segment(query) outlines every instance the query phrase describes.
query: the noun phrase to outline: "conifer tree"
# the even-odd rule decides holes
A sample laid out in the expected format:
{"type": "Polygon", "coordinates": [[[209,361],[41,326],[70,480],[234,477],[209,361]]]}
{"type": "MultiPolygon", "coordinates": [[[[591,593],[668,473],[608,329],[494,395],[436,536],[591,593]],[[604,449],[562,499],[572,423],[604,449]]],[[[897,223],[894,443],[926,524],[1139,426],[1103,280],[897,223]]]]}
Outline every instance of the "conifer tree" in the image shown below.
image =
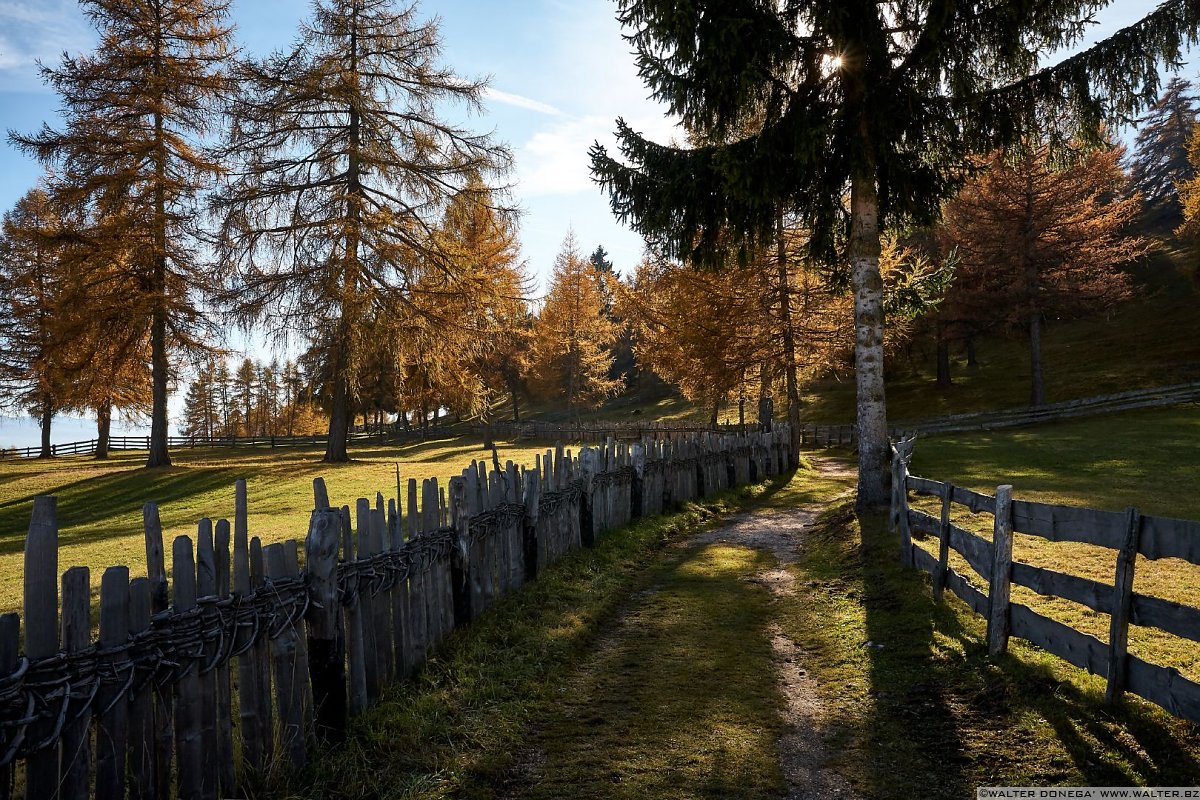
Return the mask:
{"type": "Polygon", "coordinates": [[[1131,159],[1131,191],[1141,193],[1149,218],[1162,218],[1170,228],[1182,223],[1182,211],[1177,186],[1193,177],[1197,173],[1188,158],[1188,143],[1197,122],[1197,101],[1191,82],[1174,76],[1167,84],[1162,94],[1137,121],[1138,130],[1131,159]]]}
{"type": "Polygon", "coordinates": [[[620,19],[630,30],[643,80],[703,145],[682,147],[655,145],[618,120],[621,161],[597,145],[592,150],[593,173],[609,195],[615,212],[677,257],[720,264],[724,232],[733,232],[742,255],[772,241],[780,211],[795,215],[809,232],[810,255],[829,266],[846,264],[854,290],[860,508],[886,504],[888,447],[883,367],[883,284],[879,269],[882,231],[893,224],[930,222],[954,189],[968,155],[1016,143],[1048,104],[1071,111],[1081,131],[1094,134],[1101,118],[1124,119],[1150,102],[1158,89],[1160,60],[1178,66],[1183,43],[1194,43],[1200,21],[1190,0],[1168,0],[1136,24],[1057,64],[1039,69],[1041,56],[1080,41],[1095,3],[1088,0],[1035,0],[1029,3],[834,0],[782,5],[761,0],[679,3],[668,0],[619,0],[620,19]]]}
{"type": "Polygon", "coordinates": [[[1030,344],[1030,405],[1037,406],[1047,402],[1041,346],[1044,322],[1048,319],[1078,317],[1109,308],[1130,293],[1130,279],[1120,268],[1146,251],[1146,241],[1125,231],[1138,212],[1140,196],[1114,200],[1127,178],[1120,164],[1123,148],[1094,151],[1072,166],[1057,168],[1051,161],[1047,143],[1025,148],[1019,157],[1009,158],[999,151],[986,160],[984,169],[947,206],[943,234],[960,256],[959,272],[951,295],[953,303],[969,309],[968,315],[1025,331],[1030,344]]]}
{"type": "Polygon", "coordinates": [[[619,391],[624,382],[608,377],[613,359],[611,348],[616,336],[616,326],[604,313],[604,297],[599,272],[580,254],[573,231],[567,235],[555,260],[549,289],[534,325],[533,372],[544,396],[563,398],[569,416],[580,408],[594,405],[619,391]]]}
{"type": "Polygon", "coordinates": [[[0,231],[0,405],[19,408],[37,418],[41,431],[40,458],[51,458],[51,427],[54,416],[71,405],[71,392],[61,364],[65,355],[58,321],[65,308],[63,300],[67,293],[67,282],[63,267],[63,248],[60,237],[61,221],[58,209],[44,189],[36,188],[26,193],[11,210],[5,213],[0,231]]]}
{"type": "Polygon", "coordinates": [[[223,66],[230,53],[231,30],[225,23],[228,3],[218,0],[82,0],[84,11],[100,33],[100,44],[92,55],[65,56],[57,68],[43,67],[43,76],[61,96],[64,124],[60,131],[47,126],[33,135],[10,133],[10,140],[57,170],[54,190],[65,202],[81,207],[90,203],[97,207],[95,241],[115,242],[131,256],[125,263],[140,291],[125,300],[126,313],[144,321],[151,342],[152,408],[149,467],[171,465],[167,448],[170,359],[173,352],[198,346],[197,331],[205,321],[196,303],[212,286],[192,247],[197,214],[195,199],[221,169],[198,145],[217,120],[214,105],[226,88],[223,66]]]}
{"type": "Polygon", "coordinates": [[[438,113],[453,103],[478,110],[483,83],[461,79],[439,63],[440,47],[436,22],[420,22],[415,5],[401,6],[389,0],[318,0],[293,49],[241,67],[239,76],[243,89],[233,107],[228,153],[237,163],[232,181],[216,202],[223,219],[218,248],[221,260],[235,277],[227,298],[236,317],[246,324],[263,322],[271,330],[298,331],[319,348],[329,389],[324,393],[330,413],[326,461],[345,461],[359,366],[366,352],[358,324],[380,311],[405,328],[419,326],[423,317],[412,308],[417,265],[452,273],[455,267],[431,235],[448,200],[467,189],[473,176],[490,176],[508,166],[508,152],[492,140],[441,120],[438,113]]]}

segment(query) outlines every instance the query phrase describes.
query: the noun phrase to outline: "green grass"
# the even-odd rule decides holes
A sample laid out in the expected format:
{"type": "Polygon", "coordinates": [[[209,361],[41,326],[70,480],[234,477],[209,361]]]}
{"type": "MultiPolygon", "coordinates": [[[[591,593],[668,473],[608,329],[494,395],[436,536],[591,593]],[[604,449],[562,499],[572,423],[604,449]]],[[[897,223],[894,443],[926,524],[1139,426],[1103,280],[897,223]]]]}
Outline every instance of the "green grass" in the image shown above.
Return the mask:
{"type": "Polygon", "coordinates": [[[1104,683],[1014,638],[1008,655],[996,660],[986,657],[985,622],[955,599],[935,604],[923,573],[899,566],[897,537],[887,532],[882,517],[856,517],[848,500],[834,505],[810,535],[799,562],[792,567],[800,594],[785,616],[784,627],[807,654],[804,665],[816,682],[824,705],[831,763],[866,798],[964,798],[981,785],[1140,785],[1185,786],[1200,783],[1200,746],[1195,726],[1135,699],[1114,710],[1102,705],[1104,683]]]}
{"type": "MultiPolygon", "coordinates": [[[[172,537],[182,534],[194,535],[199,518],[233,517],[234,483],[239,477],[247,479],[249,533],[267,543],[305,536],[312,507],[312,479],[324,476],[332,503],[353,505],[356,498],[396,495],[395,466],[399,462],[402,479],[437,477],[442,485],[474,459],[491,458],[476,439],[463,437],[396,447],[368,446],[352,450],[353,463],[342,465],[322,464],[320,449],[181,449],[173,452],[174,467],[152,470],[142,469],[145,453],[119,452],[105,462],[82,456],[50,460],[13,460],[0,462],[0,610],[15,610],[21,603],[24,540],[35,495],[51,494],[58,497],[60,571],[75,564],[90,567],[93,586],[98,586],[103,568],[119,564],[128,565],[134,575],[145,574],[145,549],[142,527],[142,504],[150,499],[159,503],[168,553],[172,537]]],[[[501,459],[528,464],[545,446],[497,442],[501,459]]]]}
{"type": "MultiPolygon", "coordinates": [[[[1200,328],[1200,301],[1190,281],[1158,279],[1143,296],[1120,306],[1110,317],[1046,323],[1043,345],[1044,370],[1048,402],[1053,402],[1148,387],[1200,380],[1200,338],[1192,334],[1200,328]]],[[[896,421],[925,419],[955,413],[1022,407],[1030,403],[1028,342],[1022,337],[988,336],[977,339],[979,369],[967,369],[964,354],[956,349],[952,354],[953,385],[944,391],[937,388],[933,343],[921,340],[914,345],[912,363],[891,359],[887,388],[889,418],[896,421]]],[[[852,422],[854,415],[854,382],[852,372],[837,380],[825,379],[805,386],[805,421],[852,422]]]]}
{"type": "MultiPolygon", "coordinates": [[[[1120,511],[1135,505],[1145,514],[1200,520],[1200,494],[1197,490],[1197,476],[1200,472],[1200,407],[1195,404],[1171,409],[1138,411],[1016,430],[949,435],[917,441],[911,472],[993,494],[996,484],[1011,483],[1018,499],[1120,511]]],[[[1014,543],[1015,559],[1110,584],[1114,581],[1116,552],[1103,548],[1071,543],[1056,543],[1017,533],[1014,543]]],[[[1200,605],[1200,568],[1177,559],[1138,560],[1134,591],[1194,606],[1200,605]]],[[[1152,628],[1130,628],[1130,651],[1153,663],[1177,668],[1194,680],[1200,679],[1200,653],[1194,644],[1152,628]]],[[[1047,598],[1014,586],[1014,599],[1073,627],[1108,641],[1108,616],[1059,598],[1047,598]]],[[[991,517],[955,507],[954,521],[990,539],[991,517]]],[[[937,501],[923,500],[915,504],[932,511],[937,501]]],[[[955,568],[973,575],[963,561],[954,559],[955,568]]],[[[937,549],[929,540],[923,546],[937,549]]]]}
{"type": "Polygon", "coordinates": [[[337,752],[323,754],[306,770],[262,792],[271,798],[477,798],[520,796],[527,791],[553,797],[687,797],[686,784],[709,796],[770,797],[781,785],[773,748],[777,701],[761,631],[768,603],[765,591],[738,580],[763,557],[740,548],[675,549],[667,546],[722,514],[747,506],[786,478],[689,505],[682,513],[644,520],[607,536],[595,548],[572,553],[468,627],[455,633],[415,681],[393,686],[381,703],[355,720],[349,744],[337,752]],[[629,635],[606,647],[602,640],[624,610],[651,586],[659,589],[628,621],[629,635]],[[589,746],[600,736],[604,746],[589,746]]]}

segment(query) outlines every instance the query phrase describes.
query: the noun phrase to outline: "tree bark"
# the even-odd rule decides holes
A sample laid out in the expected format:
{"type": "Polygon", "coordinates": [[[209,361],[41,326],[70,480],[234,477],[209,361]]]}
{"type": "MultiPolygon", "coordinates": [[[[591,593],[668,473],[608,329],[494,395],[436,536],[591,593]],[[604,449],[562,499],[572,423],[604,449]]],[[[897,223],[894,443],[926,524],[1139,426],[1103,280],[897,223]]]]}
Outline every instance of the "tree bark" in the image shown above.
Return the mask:
{"type": "Polygon", "coordinates": [[[869,139],[863,131],[863,155],[853,174],[851,184],[851,218],[848,248],[855,302],[855,352],[857,423],[859,446],[858,508],[862,510],[880,508],[888,502],[888,439],[884,374],[883,333],[883,283],[879,267],[881,249],[878,200],[874,159],[870,152],[869,139]]]}
{"type": "MultiPolygon", "coordinates": [[[[152,366],[152,415],[149,456],[146,464],[147,468],[164,467],[172,464],[167,444],[168,428],[168,378],[169,366],[166,342],[166,312],[161,307],[152,312],[151,330],[152,366]]],[[[165,264],[159,263],[155,268],[156,277],[161,276],[165,284],[165,264]]],[[[160,298],[159,302],[164,302],[166,298],[160,298]]]]}
{"type": "Polygon", "coordinates": [[[513,418],[513,422],[516,423],[520,422],[518,398],[516,389],[510,390],[512,404],[513,418]]]}
{"type": "Polygon", "coordinates": [[[330,412],[327,446],[323,461],[329,463],[344,463],[350,460],[347,446],[349,431],[352,420],[349,397],[349,380],[344,374],[345,370],[341,365],[342,360],[340,348],[335,358],[336,363],[335,370],[334,389],[330,412]]]}
{"type": "Polygon", "coordinates": [[[51,427],[54,414],[54,407],[50,397],[44,397],[41,408],[40,429],[40,450],[38,458],[43,459],[53,458],[53,449],[51,441],[51,427]]]}
{"type": "Polygon", "coordinates": [[[112,406],[111,402],[103,402],[96,407],[97,420],[97,443],[94,458],[98,460],[108,459],[111,425],[112,406]]]}
{"type": "Polygon", "coordinates": [[[936,350],[937,374],[936,384],[941,389],[947,389],[952,385],[950,355],[950,343],[945,334],[942,324],[938,322],[936,337],[937,337],[936,350]]]}
{"type": "Polygon", "coordinates": [[[714,400],[710,417],[710,427],[714,429],[717,427],[718,423],[721,400],[719,397],[714,400]]]}
{"type": "Polygon", "coordinates": [[[787,397],[787,415],[791,443],[789,461],[789,467],[794,469],[799,466],[799,454],[801,438],[800,423],[800,403],[798,389],[794,333],[791,318],[791,304],[786,247],[784,236],[784,218],[782,208],[777,213],[777,268],[780,311],[780,323],[782,328],[784,351],[785,380],[787,397]]]}
{"type": "Polygon", "coordinates": [[[1035,407],[1044,405],[1046,400],[1045,396],[1043,366],[1041,349],[1042,329],[1042,318],[1040,312],[1036,311],[1030,315],[1029,322],[1031,383],[1030,405],[1035,407]]]}
{"type": "Polygon", "coordinates": [[[978,369],[979,365],[975,345],[974,336],[968,335],[965,339],[966,365],[968,369],[978,369]]]}

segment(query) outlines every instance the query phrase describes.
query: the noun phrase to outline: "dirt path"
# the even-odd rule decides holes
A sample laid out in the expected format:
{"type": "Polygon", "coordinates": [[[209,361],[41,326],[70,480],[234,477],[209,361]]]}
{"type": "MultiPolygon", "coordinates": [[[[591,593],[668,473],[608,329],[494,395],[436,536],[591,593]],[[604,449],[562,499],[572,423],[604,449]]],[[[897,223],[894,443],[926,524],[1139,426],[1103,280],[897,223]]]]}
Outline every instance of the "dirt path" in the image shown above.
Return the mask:
{"type": "MultiPolygon", "coordinates": [[[[820,700],[804,667],[805,655],[779,624],[784,604],[797,602],[795,579],[786,567],[796,560],[808,529],[820,514],[821,505],[789,508],[776,505],[735,516],[720,526],[678,542],[644,585],[628,597],[623,610],[596,642],[587,661],[561,687],[563,702],[549,718],[540,722],[535,742],[517,757],[507,785],[500,787],[500,798],[608,798],[699,797],[753,798],[776,795],[782,772],[788,799],[857,798],[845,781],[827,767],[820,700]]],[[[842,477],[843,465],[819,458],[814,465],[826,476],[842,477]]]]}
{"type": "MultiPolygon", "coordinates": [[[[805,655],[799,644],[785,635],[776,622],[769,627],[779,690],[786,704],[780,710],[787,731],[778,742],[780,763],[787,782],[789,800],[817,800],[821,798],[858,798],[844,779],[826,767],[827,754],[822,741],[822,707],[814,683],[802,665],[805,655]]],[[[805,532],[821,513],[822,504],[766,513],[753,512],[736,517],[727,524],[690,539],[688,543],[702,546],[721,543],[744,546],[771,553],[778,565],[745,578],[768,588],[778,603],[795,602],[795,577],[785,568],[797,560],[797,552],[803,545],[805,532]]],[[[818,470],[828,475],[843,475],[848,468],[833,459],[811,459],[818,470]]]]}

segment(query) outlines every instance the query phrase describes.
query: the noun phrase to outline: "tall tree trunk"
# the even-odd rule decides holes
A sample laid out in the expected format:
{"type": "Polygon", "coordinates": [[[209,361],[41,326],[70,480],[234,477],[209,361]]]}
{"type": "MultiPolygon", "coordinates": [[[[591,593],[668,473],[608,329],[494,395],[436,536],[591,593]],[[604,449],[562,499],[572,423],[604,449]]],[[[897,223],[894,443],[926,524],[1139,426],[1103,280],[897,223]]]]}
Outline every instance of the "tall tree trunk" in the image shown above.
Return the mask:
{"type": "Polygon", "coordinates": [[[97,423],[97,444],[94,457],[98,460],[108,459],[111,427],[112,406],[111,402],[102,402],[96,407],[97,423]]]}
{"type": "Polygon", "coordinates": [[[1033,251],[1035,242],[1034,221],[1034,187],[1033,174],[1030,169],[1026,174],[1025,214],[1022,227],[1021,258],[1023,263],[1029,312],[1028,325],[1030,344],[1030,366],[1031,370],[1030,403],[1034,407],[1044,405],[1045,399],[1042,356],[1041,352],[1042,314],[1040,307],[1040,283],[1038,267],[1033,251]]]}
{"type": "Polygon", "coordinates": [[[767,430],[771,429],[773,414],[772,410],[773,400],[771,394],[771,379],[765,363],[760,368],[760,384],[758,406],[758,424],[767,430]]]}
{"type": "MultiPolygon", "coordinates": [[[[153,117],[154,132],[155,212],[153,236],[155,248],[151,290],[153,301],[151,328],[152,412],[150,441],[147,468],[170,466],[172,462],[168,449],[168,396],[167,305],[166,266],[167,259],[168,225],[166,189],[167,173],[167,151],[165,125],[162,113],[156,112],[153,117]]],[[[160,9],[155,5],[156,25],[154,53],[154,73],[159,75],[162,63],[161,40],[162,21],[160,9]]],[[[159,86],[160,91],[166,91],[165,87],[159,86]]]]}
{"type": "Polygon", "coordinates": [[[348,439],[353,416],[350,407],[350,397],[349,380],[344,374],[344,368],[340,368],[341,356],[335,356],[341,376],[334,379],[334,389],[330,412],[327,446],[323,461],[329,463],[344,463],[350,461],[348,453],[348,439]]]}
{"type": "Polygon", "coordinates": [[[739,395],[738,404],[738,408],[739,428],[744,431],[745,427],[745,398],[744,393],[739,395]]]}
{"type": "Polygon", "coordinates": [[[978,369],[979,365],[975,344],[974,335],[968,335],[965,340],[966,365],[968,369],[978,369]]]}
{"type": "Polygon", "coordinates": [[[518,398],[517,391],[514,389],[510,389],[511,398],[513,415],[513,422],[516,423],[520,422],[518,398]]]}
{"type": "Polygon", "coordinates": [[[937,386],[942,389],[947,389],[952,385],[949,341],[945,333],[943,325],[939,322],[937,326],[936,338],[937,386]]]}
{"type": "Polygon", "coordinates": [[[777,270],[780,311],[780,322],[783,336],[785,381],[787,397],[787,417],[791,442],[789,467],[794,468],[799,467],[799,453],[801,440],[800,419],[800,402],[799,398],[794,333],[791,316],[791,303],[786,246],[784,235],[784,220],[783,209],[777,211],[777,270]]]}
{"type": "Polygon", "coordinates": [[[1030,315],[1028,326],[1029,330],[1030,351],[1031,385],[1030,404],[1034,407],[1044,405],[1046,401],[1045,395],[1042,354],[1041,350],[1042,328],[1042,317],[1040,312],[1036,311],[1030,315]]]}
{"type": "Polygon", "coordinates": [[[718,425],[719,414],[721,402],[721,398],[717,397],[713,402],[712,411],[710,417],[710,427],[715,429],[718,425]]]}
{"type": "Polygon", "coordinates": [[[48,397],[44,397],[41,408],[40,429],[40,450],[38,458],[43,459],[48,459],[53,457],[53,449],[51,441],[51,427],[54,414],[54,408],[52,400],[48,397]]]}
{"type": "Polygon", "coordinates": [[[869,140],[864,131],[862,161],[854,171],[851,184],[851,218],[848,248],[855,302],[855,357],[859,477],[857,506],[864,510],[882,507],[888,502],[889,454],[884,374],[883,333],[883,283],[878,262],[881,251],[878,202],[874,158],[870,154],[869,140]]]}

